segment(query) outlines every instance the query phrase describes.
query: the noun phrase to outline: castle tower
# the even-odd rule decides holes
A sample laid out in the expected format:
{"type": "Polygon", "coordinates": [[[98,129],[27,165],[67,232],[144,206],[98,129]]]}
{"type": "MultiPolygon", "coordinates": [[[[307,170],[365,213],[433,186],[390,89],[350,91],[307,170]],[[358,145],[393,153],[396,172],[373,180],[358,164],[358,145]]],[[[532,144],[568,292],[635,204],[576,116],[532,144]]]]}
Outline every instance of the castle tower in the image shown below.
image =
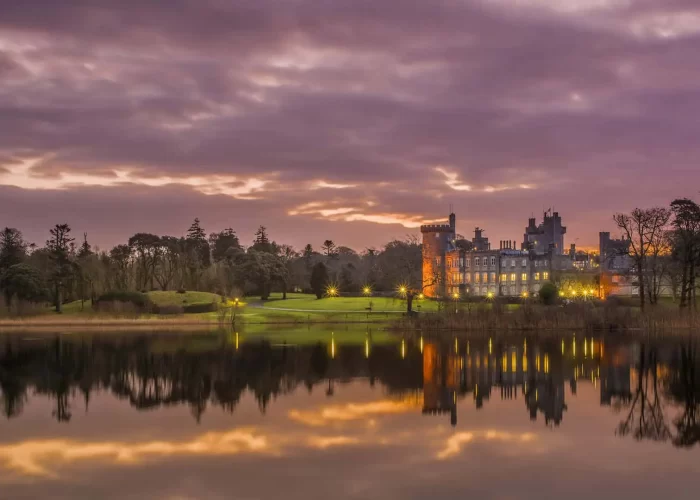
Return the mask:
{"type": "Polygon", "coordinates": [[[423,247],[422,252],[423,256],[422,273],[423,293],[428,297],[444,296],[446,291],[445,287],[447,274],[446,271],[446,253],[452,245],[456,237],[456,216],[452,212],[449,217],[449,224],[434,224],[421,226],[422,240],[423,247]]]}

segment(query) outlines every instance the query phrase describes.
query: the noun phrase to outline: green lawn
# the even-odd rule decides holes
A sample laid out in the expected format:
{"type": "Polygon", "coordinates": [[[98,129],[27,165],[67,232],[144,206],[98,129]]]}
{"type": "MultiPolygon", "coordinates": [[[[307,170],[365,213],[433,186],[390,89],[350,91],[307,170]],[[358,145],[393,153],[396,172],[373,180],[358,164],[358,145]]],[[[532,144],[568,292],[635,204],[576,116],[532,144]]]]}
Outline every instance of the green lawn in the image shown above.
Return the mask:
{"type": "Polygon", "coordinates": [[[188,291],[183,294],[173,291],[154,291],[146,293],[152,302],[159,306],[173,306],[182,305],[205,304],[209,304],[213,302],[219,303],[221,299],[219,295],[207,292],[188,291]]]}
{"type": "MultiPolygon", "coordinates": [[[[263,308],[315,311],[340,311],[344,313],[367,313],[371,302],[373,313],[390,312],[406,312],[406,301],[399,298],[373,297],[337,297],[317,299],[314,295],[296,294],[288,294],[287,300],[282,300],[281,294],[273,294],[268,301],[263,303],[263,308]]],[[[436,311],[436,302],[429,300],[421,300],[415,299],[413,305],[414,310],[421,311],[436,311]]]]}

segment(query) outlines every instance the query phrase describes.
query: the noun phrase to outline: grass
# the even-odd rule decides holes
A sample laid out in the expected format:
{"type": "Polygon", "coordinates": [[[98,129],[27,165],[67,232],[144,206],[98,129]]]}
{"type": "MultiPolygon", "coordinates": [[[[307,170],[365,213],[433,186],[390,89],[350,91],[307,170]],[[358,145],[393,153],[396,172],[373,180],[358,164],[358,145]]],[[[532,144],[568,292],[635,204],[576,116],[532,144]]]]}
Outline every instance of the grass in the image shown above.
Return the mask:
{"type": "MultiPolygon", "coordinates": [[[[340,311],[344,313],[369,313],[370,301],[372,305],[372,313],[384,313],[388,312],[395,313],[406,311],[406,301],[399,298],[375,297],[329,297],[318,299],[313,295],[301,294],[288,294],[287,300],[282,300],[281,294],[274,294],[263,304],[263,308],[278,308],[288,310],[317,311],[340,311]]],[[[414,300],[413,308],[418,311],[433,311],[437,310],[436,302],[428,300],[414,300]]]]}
{"type": "Polygon", "coordinates": [[[146,294],[152,302],[159,306],[179,306],[199,304],[210,304],[213,302],[219,303],[222,297],[216,294],[207,292],[189,291],[183,293],[179,293],[175,291],[153,291],[146,294]]]}

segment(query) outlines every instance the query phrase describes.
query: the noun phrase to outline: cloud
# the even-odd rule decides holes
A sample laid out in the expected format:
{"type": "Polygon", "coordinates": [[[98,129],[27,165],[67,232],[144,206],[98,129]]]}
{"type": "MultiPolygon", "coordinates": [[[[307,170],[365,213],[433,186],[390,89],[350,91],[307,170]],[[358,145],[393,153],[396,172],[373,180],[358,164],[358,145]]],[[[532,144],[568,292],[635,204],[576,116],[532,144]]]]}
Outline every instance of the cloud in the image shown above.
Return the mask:
{"type": "MultiPolygon", "coordinates": [[[[110,200],[122,199],[122,210],[131,209],[130,193],[143,187],[160,200],[183,187],[192,193],[183,212],[201,212],[217,195],[250,201],[246,214],[258,217],[259,201],[292,244],[304,245],[298,231],[285,233],[287,226],[329,218],[351,246],[364,247],[368,229],[395,238],[425,221],[444,217],[448,203],[473,224],[491,228],[494,239],[514,239],[530,214],[554,203],[567,220],[570,234],[582,244],[594,243],[598,230],[609,228],[609,214],[642,204],[665,204],[677,196],[695,196],[700,148],[694,135],[700,104],[700,69],[689,63],[700,48],[700,6],[691,0],[567,0],[562,2],[486,0],[386,3],[358,0],[342,7],[302,0],[281,3],[270,0],[243,3],[179,0],[163,5],[129,0],[113,4],[43,1],[4,5],[0,32],[0,185],[36,191],[31,198],[46,206],[60,189],[74,193],[65,210],[76,214],[75,229],[97,225],[95,217],[107,207],[98,200],[92,210],[78,212],[78,193],[111,191],[110,200]],[[328,214],[298,208],[319,201],[323,210],[347,210],[328,214]],[[625,187],[634,178],[634,190],[625,187]]],[[[126,239],[130,232],[103,225],[94,236],[105,247],[126,239]]],[[[154,218],[172,227],[190,222],[165,209],[165,200],[154,218]]],[[[0,212],[16,214],[2,223],[20,227],[29,219],[0,199],[0,212]]]]}

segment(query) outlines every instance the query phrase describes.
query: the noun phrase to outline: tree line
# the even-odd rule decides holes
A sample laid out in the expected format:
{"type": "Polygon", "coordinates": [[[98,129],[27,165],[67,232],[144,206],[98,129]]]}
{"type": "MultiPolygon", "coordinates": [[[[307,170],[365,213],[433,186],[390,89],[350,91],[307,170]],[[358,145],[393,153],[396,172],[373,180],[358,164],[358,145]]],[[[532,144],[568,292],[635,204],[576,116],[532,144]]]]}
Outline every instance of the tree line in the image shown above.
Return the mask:
{"type": "Polygon", "coordinates": [[[693,200],[683,198],[674,200],[668,207],[637,208],[627,214],[615,214],[613,218],[628,245],[613,252],[611,256],[623,255],[629,258],[630,272],[639,291],[639,299],[642,310],[648,305],[657,304],[664,289],[669,289],[681,309],[697,310],[697,280],[700,269],[700,206],[693,200]]]}
{"type": "Polygon", "coordinates": [[[29,304],[51,302],[60,313],[62,304],[73,301],[94,301],[111,292],[145,292],[157,290],[206,291],[229,297],[257,295],[266,300],[273,291],[281,292],[284,299],[289,291],[312,292],[321,298],[329,285],[344,293],[359,293],[368,286],[377,292],[394,290],[398,282],[420,281],[421,265],[421,247],[416,237],[391,241],[381,249],[369,248],[360,253],[346,246],[338,246],[331,240],[326,240],[318,251],[310,243],[300,250],[273,240],[264,226],[258,228],[249,245],[244,245],[235,230],[228,228],[208,234],[196,218],[183,237],[138,232],[106,252],[92,246],[86,233],[77,241],[69,224],[58,224],[49,230],[50,237],[41,247],[26,241],[20,229],[6,227],[0,233],[0,288],[5,305],[19,310],[29,304]]]}

